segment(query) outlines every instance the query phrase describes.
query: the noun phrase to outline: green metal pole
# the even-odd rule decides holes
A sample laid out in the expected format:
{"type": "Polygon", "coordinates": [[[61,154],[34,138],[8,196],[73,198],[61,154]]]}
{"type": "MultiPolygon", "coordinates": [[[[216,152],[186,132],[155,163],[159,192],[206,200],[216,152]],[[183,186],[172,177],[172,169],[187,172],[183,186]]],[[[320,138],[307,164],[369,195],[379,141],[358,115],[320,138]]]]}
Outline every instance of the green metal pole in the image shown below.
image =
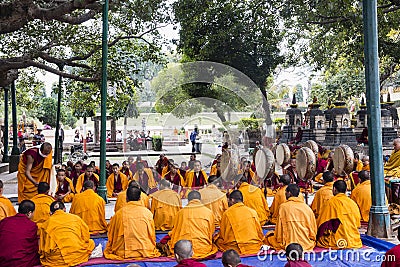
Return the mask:
{"type": "MultiPolygon", "coordinates": [[[[54,164],[62,163],[62,155],[59,155],[59,150],[60,150],[59,145],[59,141],[60,121],[60,115],[62,92],[62,76],[59,76],[58,93],[57,113],[56,118],[56,123],[55,138],[54,157],[54,164]]],[[[59,65],[60,72],[61,71],[63,71],[63,65],[59,65]]]]}
{"type": "Polygon", "coordinates": [[[366,93],[367,99],[369,152],[371,168],[371,180],[372,206],[370,210],[370,215],[367,234],[379,238],[387,238],[391,237],[391,227],[389,214],[385,199],[385,192],[382,151],[381,115],[380,102],[380,89],[379,70],[378,47],[377,12],[377,0],[368,0],[363,2],[364,36],[365,73],[366,79],[366,93]]]}
{"type": "Polygon", "coordinates": [[[13,81],[11,85],[11,90],[12,106],[12,110],[13,130],[13,145],[11,153],[11,155],[20,155],[20,152],[18,147],[18,143],[17,124],[18,126],[17,115],[16,96],[16,92],[15,81],[13,81]]]}
{"type": "Polygon", "coordinates": [[[101,120],[100,143],[100,185],[98,189],[98,193],[107,203],[107,190],[105,185],[106,181],[106,170],[105,166],[106,158],[106,109],[107,87],[107,67],[108,45],[108,8],[109,2],[108,0],[104,0],[103,9],[103,14],[102,18],[103,22],[102,33],[102,70],[101,93],[101,120]]]}
{"type": "Polygon", "coordinates": [[[4,130],[3,134],[4,140],[4,150],[3,163],[7,163],[9,162],[9,158],[8,154],[9,150],[9,137],[8,133],[9,129],[8,115],[9,111],[9,89],[8,87],[4,87],[4,130]]]}

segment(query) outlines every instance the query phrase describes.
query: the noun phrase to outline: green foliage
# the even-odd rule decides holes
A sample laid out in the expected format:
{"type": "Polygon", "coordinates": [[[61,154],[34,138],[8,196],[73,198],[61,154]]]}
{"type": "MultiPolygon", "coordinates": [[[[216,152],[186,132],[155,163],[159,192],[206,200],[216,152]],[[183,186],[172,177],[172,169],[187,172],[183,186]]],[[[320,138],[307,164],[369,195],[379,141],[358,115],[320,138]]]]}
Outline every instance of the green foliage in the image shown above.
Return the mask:
{"type": "Polygon", "coordinates": [[[51,126],[51,127],[55,127],[56,125],[57,104],[57,102],[54,98],[48,97],[41,99],[37,107],[33,113],[35,117],[39,119],[39,121],[43,123],[43,124],[47,124],[51,126]]]}
{"type": "Polygon", "coordinates": [[[299,84],[295,86],[294,94],[295,92],[297,102],[302,102],[304,101],[303,94],[303,89],[301,85],[299,84]]]}
{"type": "Polygon", "coordinates": [[[159,136],[155,135],[157,136],[152,136],[153,140],[152,138],[153,146],[153,150],[158,151],[162,151],[162,143],[163,139],[162,136],[159,136]]]}
{"type": "Polygon", "coordinates": [[[240,121],[244,126],[246,128],[250,130],[254,130],[259,129],[259,128],[264,120],[263,119],[247,118],[241,118],[240,121]]]}

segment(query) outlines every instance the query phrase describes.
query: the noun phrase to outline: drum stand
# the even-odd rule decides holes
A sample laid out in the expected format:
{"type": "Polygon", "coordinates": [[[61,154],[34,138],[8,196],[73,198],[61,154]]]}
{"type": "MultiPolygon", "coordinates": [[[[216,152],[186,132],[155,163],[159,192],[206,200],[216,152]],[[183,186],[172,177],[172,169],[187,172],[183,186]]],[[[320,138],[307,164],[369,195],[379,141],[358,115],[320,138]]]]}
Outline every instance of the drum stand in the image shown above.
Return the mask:
{"type": "Polygon", "coordinates": [[[310,180],[308,181],[307,181],[305,189],[305,202],[308,206],[308,197],[309,193],[308,189],[311,187],[312,188],[311,180],[310,180]]]}

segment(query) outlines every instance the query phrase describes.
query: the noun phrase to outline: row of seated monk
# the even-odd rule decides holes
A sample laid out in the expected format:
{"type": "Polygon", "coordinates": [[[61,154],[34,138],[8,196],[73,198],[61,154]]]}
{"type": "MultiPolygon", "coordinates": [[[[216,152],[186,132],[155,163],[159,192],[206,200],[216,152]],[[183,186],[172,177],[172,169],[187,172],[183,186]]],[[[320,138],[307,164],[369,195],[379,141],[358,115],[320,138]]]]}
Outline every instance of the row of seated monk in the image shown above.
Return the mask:
{"type": "MultiPolygon", "coordinates": [[[[362,216],[364,209],[369,209],[365,197],[371,195],[364,192],[370,191],[369,172],[363,170],[359,175],[362,182],[352,193],[351,199],[346,196],[347,184],[342,180],[334,181],[333,173],[325,172],[323,176],[325,184],[316,194],[311,207],[305,204],[299,186],[291,183],[290,175],[282,175],[280,179],[283,186],[276,192],[271,208],[267,205],[265,197],[260,188],[249,184],[244,176],[238,181],[237,190],[231,191],[228,196],[219,190],[214,182],[218,181],[216,176],[210,176],[208,186],[198,191],[194,190],[188,194],[189,204],[183,208],[179,194],[172,190],[169,180],[162,179],[159,184],[159,190],[150,195],[152,203],[135,180],[131,181],[126,190],[118,194],[115,213],[108,225],[105,219],[105,201],[94,192],[94,183],[90,180],[84,181],[83,192],[76,195],[73,199],[70,213],[77,215],[72,217],[60,209],[52,211],[51,207],[55,202],[60,207],[65,207],[61,201],[56,202],[48,195],[49,185],[44,182],[39,183],[38,194],[31,199],[36,207],[31,219],[38,225],[41,245],[43,250],[43,266],[49,260],[48,266],[65,259],[63,248],[73,247],[72,237],[66,238],[63,232],[55,234],[61,225],[71,225],[73,218],[80,219],[87,230],[85,236],[75,229],[63,230],[78,233],[78,238],[89,237],[89,233],[94,234],[108,232],[108,241],[104,254],[105,258],[117,260],[153,258],[161,255],[172,256],[174,245],[181,239],[191,240],[193,247],[193,259],[203,259],[214,255],[218,250],[225,251],[233,248],[241,254],[256,254],[262,245],[266,244],[277,250],[282,250],[292,243],[298,243],[308,252],[316,246],[338,249],[345,248],[360,248],[362,245],[358,229],[362,220],[368,221],[367,217],[362,216]],[[271,231],[264,235],[261,226],[268,221],[276,224],[275,231],[271,231]],[[157,245],[155,239],[155,230],[171,230],[157,245]],[[219,227],[219,232],[214,231],[219,227]]],[[[90,241],[85,241],[85,246],[78,242],[86,252],[93,249],[90,241]]],[[[68,254],[73,251],[67,249],[68,254]]]]}

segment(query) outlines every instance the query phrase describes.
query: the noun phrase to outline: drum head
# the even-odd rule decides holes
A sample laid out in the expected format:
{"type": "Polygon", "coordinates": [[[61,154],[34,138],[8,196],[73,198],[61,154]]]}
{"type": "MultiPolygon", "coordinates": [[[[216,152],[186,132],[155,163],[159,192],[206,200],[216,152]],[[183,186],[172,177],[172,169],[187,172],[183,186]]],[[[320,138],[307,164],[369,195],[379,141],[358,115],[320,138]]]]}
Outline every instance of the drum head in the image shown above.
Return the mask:
{"type": "Polygon", "coordinates": [[[306,147],[310,148],[314,153],[316,155],[318,155],[318,145],[315,141],[311,140],[309,140],[305,142],[303,146],[306,147]]]}
{"type": "Polygon", "coordinates": [[[279,144],[276,148],[276,159],[277,163],[281,166],[284,166],[288,164],[290,159],[290,151],[289,147],[285,144],[279,144]]]}
{"type": "Polygon", "coordinates": [[[273,154],[271,150],[269,149],[264,148],[259,150],[258,150],[255,156],[255,164],[257,172],[257,174],[261,179],[265,179],[271,171],[272,168],[274,164],[275,159],[273,154]]]}
{"type": "Polygon", "coordinates": [[[220,165],[221,171],[221,178],[226,181],[231,181],[236,174],[237,176],[239,161],[239,156],[238,152],[234,147],[233,149],[225,150],[222,152],[220,165]]]}
{"type": "Polygon", "coordinates": [[[312,179],[315,173],[316,169],[316,158],[314,153],[311,149],[307,147],[303,147],[298,150],[296,158],[296,165],[298,176],[301,180],[308,180],[312,179]]]}
{"type": "Polygon", "coordinates": [[[334,152],[333,159],[334,166],[336,173],[340,175],[352,173],[353,167],[354,154],[352,150],[349,146],[345,145],[340,145],[340,146],[336,148],[334,152]]]}

